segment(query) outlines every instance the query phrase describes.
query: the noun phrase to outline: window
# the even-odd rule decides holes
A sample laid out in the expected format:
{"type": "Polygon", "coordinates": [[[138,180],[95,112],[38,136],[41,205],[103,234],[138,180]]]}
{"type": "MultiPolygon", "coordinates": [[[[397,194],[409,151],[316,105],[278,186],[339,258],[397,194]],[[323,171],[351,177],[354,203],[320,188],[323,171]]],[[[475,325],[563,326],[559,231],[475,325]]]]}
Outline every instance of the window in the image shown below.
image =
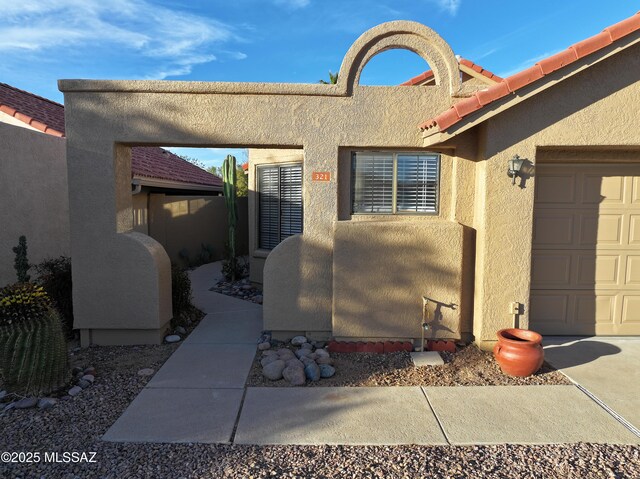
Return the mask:
{"type": "Polygon", "coordinates": [[[258,203],[259,216],[258,225],[258,248],[263,249],[272,249],[283,240],[288,237],[302,232],[303,222],[302,187],[302,165],[274,166],[258,167],[257,172],[259,198],[258,203]]]}
{"type": "Polygon", "coordinates": [[[357,152],[353,155],[352,166],[352,214],[438,214],[439,172],[440,155],[429,153],[425,154],[374,152],[357,152]]]}

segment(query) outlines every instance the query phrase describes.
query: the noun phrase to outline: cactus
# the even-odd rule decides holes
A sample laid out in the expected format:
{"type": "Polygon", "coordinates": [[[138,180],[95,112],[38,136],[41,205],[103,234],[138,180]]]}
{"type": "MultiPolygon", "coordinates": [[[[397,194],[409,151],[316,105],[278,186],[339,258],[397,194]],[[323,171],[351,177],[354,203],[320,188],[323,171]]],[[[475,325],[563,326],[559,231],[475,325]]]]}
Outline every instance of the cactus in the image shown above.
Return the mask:
{"type": "Polygon", "coordinates": [[[25,283],[29,281],[30,277],[27,273],[30,268],[27,255],[27,248],[26,237],[23,235],[19,237],[19,241],[18,246],[11,248],[16,255],[14,263],[14,267],[16,271],[17,277],[18,282],[25,283]]]}
{"type": "Polygon", "coordinates": [[[237,221],[237,209],[236,178],[237,171],[236,162],[236,158],[228,154],[222,165],[223,181],[223,188],[228,217],[228,247],[227,270],[232,281],[236,281],[237,271],[237,266],[235,232],[237,221]]]}
{"type": "Polygon", "coordinates": [[[65,385],[69,379],[67,352],[61,321],[55,310],[51,308],[49,298],[40,287],[27,283],[4,287],[0,292],[0,368],[5,386],[9,391],[22,395],[32,395],[37,396],[48,393],[65,385]]]}

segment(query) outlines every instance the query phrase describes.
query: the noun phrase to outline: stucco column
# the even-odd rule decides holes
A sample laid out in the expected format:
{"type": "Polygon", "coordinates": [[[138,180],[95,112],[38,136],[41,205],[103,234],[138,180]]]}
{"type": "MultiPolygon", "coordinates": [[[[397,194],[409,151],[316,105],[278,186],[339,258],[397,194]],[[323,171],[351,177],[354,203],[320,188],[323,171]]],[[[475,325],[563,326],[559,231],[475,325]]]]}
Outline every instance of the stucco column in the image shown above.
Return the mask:
{"type": "Polygon", "coordinates": [[[518,144],[501,151],[479,164],[476,179],[476,226],[477,232],[476,255],[476,275],[474,301],[474,334],[477,344],[484,349],[492,348],[497,330],[516,326],[527,329],[529,320],[529,300],[534,193],[534,183],[530,177],[521,188],[519,178],[514,186],[507,175],[508,161],[516,154],[535,163],[535,147],[518,144]],[[523,309],[515,324],[510,309],[511,302],[521,303],[523,309]]]}
{"type": "Polygon", "coordinates": [[[332,275],[333,225],[337,218],[338,178],[338,152],[337,141],[326,141],[304,144],[303,182],[304,200],[304,221],[303,234],[288,238],[271,251],[265,264],[264,275],[264,328],[278,331],[285,338],[288,331],[302,331],[312,337],[325,338],[330,336],[332,328],[332,275]],[[313,172],[329,173],[331,181],[313,181],[313,172]]]}
{"type": "MultiPolygon", "coordinates": [[[[150,237],[133,231],[131,188],[130,148],[100,141],[89,135],[76,134],[70,137],[67,145],[73,286],[75,328],[80,329],[82,345],[94,344],[126,344],[159,343],[171,317],[170,262],[162,246],[150,237]]],[[[81,122],[82,115],[70,104],[66,111],[67,123],[81,122]]]]}

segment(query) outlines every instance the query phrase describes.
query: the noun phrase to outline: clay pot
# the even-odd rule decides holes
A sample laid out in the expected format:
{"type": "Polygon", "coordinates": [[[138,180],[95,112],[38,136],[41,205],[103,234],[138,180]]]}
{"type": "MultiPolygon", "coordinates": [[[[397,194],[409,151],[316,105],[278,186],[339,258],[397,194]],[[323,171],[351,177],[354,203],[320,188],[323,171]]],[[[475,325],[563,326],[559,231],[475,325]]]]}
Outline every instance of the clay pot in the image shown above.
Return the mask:
{"type": "Polygon", "coordinates": [[[541,343],[543,339],[541,335],[533,331],[522,329],[511,328],[501,330],[497,332],[498,341],[493,350],[494,356],[504,374],[512,376],[525,377],[533,374],[540,369],[544,360],[544,354],[541,343]]]}

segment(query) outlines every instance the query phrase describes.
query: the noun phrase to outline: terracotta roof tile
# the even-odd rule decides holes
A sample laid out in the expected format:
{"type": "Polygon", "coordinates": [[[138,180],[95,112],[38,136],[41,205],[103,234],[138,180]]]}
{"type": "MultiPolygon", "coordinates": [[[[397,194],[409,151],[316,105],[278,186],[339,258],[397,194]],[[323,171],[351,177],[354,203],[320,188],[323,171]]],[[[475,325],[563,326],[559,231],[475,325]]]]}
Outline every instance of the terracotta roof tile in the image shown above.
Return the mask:
{"type": "Polygon", "coordinates": [[[444,131],[471,113],[478,110],[478,103],[483,107],[520,89],[540,79],[549,74],[607,46],[627,35],[640,29],[640,11],[631,17],[606,28],[600,33],[575,44],[571,46],[566,50],[540,61],[533,66],[504,79],[504,81],[477,92],[471,98],[466,98],[456,103],[452,107],[433,118],[427,120],[420,125],[421,130],[428,130],[436,128],[440,131],[444,131]]]}
{"type": "MultiPolygon", "coordinates": [[[[207,186],[222,186],[222,180],[217,176],[213,175],[172,153],[159,147],[133,147],[132,152],[132,176],[136,176],[167,180],[182,183],[189,183],[207,186]]],[[[21,121],[47,134],[60,137],[65,136],[64,109],[63,105],[0,82],[0,111],[12,116],[21,121]]]]}
{"type": "MultiPolygon", "coordinates": [[[[464,65],[469,68],[470,68],[488,78],[498,82],[502,81],[502,78],[498,76],[478,65],[474,63],[469,60],[463,58],[459,58],[458,60],[460,64],[464,65]]],[[[428,70],[420,74],[401,84],[400,86],[413,86],[418,85],[434,77],[434,74],[432,70],[428,70]]]]}

